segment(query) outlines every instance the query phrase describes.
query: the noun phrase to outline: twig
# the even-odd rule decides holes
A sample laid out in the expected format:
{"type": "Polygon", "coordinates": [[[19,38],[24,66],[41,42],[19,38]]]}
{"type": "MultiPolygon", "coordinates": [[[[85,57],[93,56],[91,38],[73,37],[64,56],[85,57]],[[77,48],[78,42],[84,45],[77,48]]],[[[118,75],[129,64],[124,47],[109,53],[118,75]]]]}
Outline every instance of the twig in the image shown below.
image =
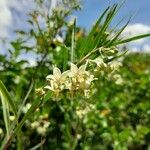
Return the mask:
{"type": "Polygon", "coordinates": [[[43,139],[41,142],[29,150],[36,150],[42,146],[45,142],[47,140],[43,139]]]}
{"type": "Polygon", "coordinates": [[[81,64],[93,54],[99,50],[101,48],[98,48],[94,49],[81,59],[77,64],[78,65],[80,65],[81,64]]]}

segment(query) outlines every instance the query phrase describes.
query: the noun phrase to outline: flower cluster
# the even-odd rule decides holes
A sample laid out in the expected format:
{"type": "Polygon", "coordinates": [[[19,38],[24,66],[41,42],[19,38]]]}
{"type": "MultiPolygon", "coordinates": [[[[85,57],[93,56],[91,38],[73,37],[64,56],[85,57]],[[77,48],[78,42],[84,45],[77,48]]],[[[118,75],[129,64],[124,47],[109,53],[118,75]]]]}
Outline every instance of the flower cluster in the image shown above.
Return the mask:
{"type": "Polygon", "coordinates": [[[122,62],[114,61],[107,63],[105,63],[101,57],[99,57],[93,60],[87,60],[91,63],[97,64],[96,65],[96,66],[94,70],[94,72],[97,72],[103,74],[101,75],[105,75],[107,74],[108,79],[110,79],[114,81],[115,81],[116,85],[117,83],[118,85],[123,83],[123,80],[120,75],[116,73],[116,72],[122,64],[120,63],[122,62]]]}
{"type": "Polygon", "coordinates": [[[44,135],[46,134],[47,130],[50,125],[50,122],[48,120],[48,114],[43,114],[45,115],[40,115],[37,121],[35,121],[30,124],[31,128],[36,130],[38,134],[45,136],[44,135]]]}
{"type": "MultiPolygon", "coordinates": [[[[50,122],[48,118],[48,114],[46,113],[43,114],[38,116],[36,115],[31,119],[35,119],[33,120],[35,121],[31,122],[29,120],[25,122],[26,126],[31,127],[31,129],[35,130],[38,134],[43,136],[45,135],[47,131],[49,126],[50,126],[50,122]]],[[[31,103],[27,103],[22,109],[22,111],[24,114],[27,113],[27,112],[30,108],[31,107],[31,103]]],[[[36,93],[40,95],[38,96],[43,96],[43,94],[41,95],[38,93],[42,93],[40,92],[44,90],[40,89],[42,88],[38,89],[37,89],[36,93]]],[[[12,122],[15,118],[14,116],[10,116],[9,118],[12,122]]],[[[36,110],[37,114],[40,110],[38,107],[36,110]]]]}
{"type": "Polygon", "coordinates": [[[82,107],[77,107],[76,110],[76,114],[80,119],[84,119],[82,118],[85,117],[88,113],[94,111],[92,110],[96,111],[96,109],[95,105],[91,104],[86,105],[83,109],[82,107]]]}
{"type": "Polygon", "coordinates": [[[110,73],[115,71],[119,69],[118,68],[121,66],[121,63],[116,61],[108,62],[110,63],[105,63],[103,59],[100,57],[95,58],[97,59],[91,60],[90,59],[88,60],[91,64],[92,63],[96,64],[96,68],[94,70],[95,72],[102,71],[107,72],[105,73],[110,73]]]}
{"type": "MultiPolygon", "coordinates": [[[[122,84],[123,81],[119,75],[115,72],[121,65],[121,63],[116,61],[107,62],[107,63],[103,60],[105,59],[107,55],[109,57],[110,55],[118,53],[118,51],[115,47],[109,48],[102,48],[104,47],[97,49],[101,54],[102,55],[93,60],[89,59],[87,59],[87,55],[84,60],[86,63],[82,65],[79,67],[76,65],[72,63],[71,62],[70,69],[64,72],[61,72],[61,70],[55,66],[53,69],[53,74],[51,74],[46,77],[47,83],[47,85],[43,88],[37,89],[36,92],[39,96],[43,97],[46,93],[47,90],[50,90],[53,94],[56,100],[57,99],[58,100],[61,94],[65,91],[70,94],[71,98],[75,93],[80,93],[84,94],[84,96],[88,97],[91,90],[92,84],[94,80],[96,80],[99,75],[97,77],[97,73],[98,74],[104,75],[107,74],[109,79],[116,80],[114,81],[118,84],[122,84]],[[91,69],[91,66],[93,66],[94,69],[91,69]]],[[[96,52],[96,50],[93,51],[96,52]]]]}
{"type": "Polygon", "coordinates": [[[101,55],[106,56],[111,56],[117,53],[118,53],[118,49],[116,47],[112,46],[113,47],[107,48],[103,47],[99,48],[99,51],[101,55]]]}
{"type": "Polygon", "coordinates": [[[61,73],[60,69],[56,67],[54,67],[53,72],[53,74],[46,77],[48,84],[48,85],[43,88],[46,89],[47,89],[53,92],[56,97],[58,97],[64,89],[69,91],[71,95],[77,91],[83,92],[85,95],[86,96],[88,92],[92,82],[94,80],[94,76],[88,71],[86,71],[86,68],[87,64],[83,65],[78,68],[75,64],[71,63],[71,65],[70,70],[64,71],[66,72],[61,73]]]}

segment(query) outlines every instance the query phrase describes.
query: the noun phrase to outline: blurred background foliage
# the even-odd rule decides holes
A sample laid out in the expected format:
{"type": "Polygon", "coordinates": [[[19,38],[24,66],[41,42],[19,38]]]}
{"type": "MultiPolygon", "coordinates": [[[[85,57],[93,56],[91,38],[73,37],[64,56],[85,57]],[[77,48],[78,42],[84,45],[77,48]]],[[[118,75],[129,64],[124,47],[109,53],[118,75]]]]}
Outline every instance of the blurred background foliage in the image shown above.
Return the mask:
{"type": "MultiPolygon", "coordinates": [[[[22,149],[29,149],[39,143],[43,149],[71,149],[98,150],[113,149],[124,150],[128,149],[133,150],[145,150],[150,149],[150,145],[149,141],[150,137],[150,80],[150,53],[129,53],[122,57],[122,65],[118,71],[118,73],[123,77],[123,83],[119,86],[112,81],[105,78],[108,78],[102,75],[96,83],[96,92],[90,99],[83,103],[80,97],[75,97],[79,100],[78,105],[83,105],[83,107],[94,105],[95,109],[84,115],[77,121],[74,111],[74,107],[64,101],[59,102],[60,105],[51,101],[48,96],[42,106],[37,111],[33,113],[31,118],[28,119],[22,129],[23,133],[21,140],[23,141],[23,145],[22,149]],[[61,104],[65,109],[65,113],[61,111],[61,104]],[[75,137],[75,141],[71,140],[75,137]]],[[[29,14],[29,20],[27,21],[30,25],[30,29],[27,31],[16,31],[19,37],[10,43],[11,47],[7,51],[5,55],[0,54],[0,80],[2,80],[10,93],[18,109],[21,105],[32,83],[33,87],[28,97],[22,110],[22,115],[26,112],[28,108],[37,97],[35,95],[35,89],[41,86],[45,85],[45,77],[52,72],[52,65],[55,64],[63,71],[68,69],[71,54],[70,50],[72,46],[72,32],[75,22],[74,20],[68,21],[72,12],[80,9],[80,5],[78,1],[74,0],[71,1],[65,0],[50,12],[49,7],[50,1],[37,0],[36,3],[38,7],[29,14]],[[19,59],[22,53],[31,53],[36,57],[35,64],[31,65],[28,60],[19,59]]],[[[75,27],[75,45],[73,45],[75,53],[74,62],[78,62],[81,58],[93,49],[103,46],[106,47],[117,46],[118,43],[123,43],[125,42],[118,37],[126,26],[126,25],[120,29],[110,29],[109,25],[118,10],[117,4],[109,8],[108,7],[98,20],[92,30],[88,33],[83,29],[79,27],[75,27]],[[113,37],[109,35],[114,32],[116,33],[113,37]]],[[[4,137],[5,130],[1,104],[0,106],[0,142],[4,137]]],[[[10,149],[16,149],[16,140],[15,138],[10,146],[10,149]]],[[[9,119],[13,121],[13,116],[9,119]]]]}

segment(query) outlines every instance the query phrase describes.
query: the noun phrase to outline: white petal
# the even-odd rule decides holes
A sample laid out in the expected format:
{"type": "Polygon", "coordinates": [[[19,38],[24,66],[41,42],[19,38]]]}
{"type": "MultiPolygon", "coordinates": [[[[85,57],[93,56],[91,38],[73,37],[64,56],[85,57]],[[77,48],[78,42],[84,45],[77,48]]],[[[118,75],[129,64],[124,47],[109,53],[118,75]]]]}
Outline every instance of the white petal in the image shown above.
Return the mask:
{"type": "Polygon", "coordinates": [[[78,69],[78,73],[81,74],[85,73],[86,68],[86,64],[79,67],[81,68],[78,69]]]}
{"type": "Polygon", "coordinates": [[[90,60],[90,62],[96,63],[97,66],[102,66],[100,65],[104,64],[103,59],[99,57],[93,60],[90,60]]]}
{"type": "Polygon", "coordinates": [[[78,80],[79,84],[80,83],[84,82],[84,78],[82,77],[81,76],[78,80]]]}
{"type": "Polygon", "coordinates": [[[45,78],[48,79],[53,79],[54,80],[55,79],[53,75],[49,75],[45,78]]]}
{"type": "Polygon", "coordinates": [[[53,72],[53,76],[57,79],[59,79],[61,75],[61,72],[59,68],[55,67],[54,66],[53,72]]]}
{"type": "Polygon", "coordinates": [[[65,80],[65,78],[69,75],[70,71],[69,70],[64,72],[63,72],[61,76],[61,80],[65,80]]]}
{"type": "Polygon", "coordinates": [[[73,75],[77,73],[78,69],[78,68],[75,64],[71,63],[71,74],[73,74],[73,75]]]}
{"type": "Polygon", "coordinates": [[[50,86],[45,86],[44,89],[52,90],[52,87],[50,86]]]}
{"type": "Polygon", "coordinates": [[[56,86],[55,87],[56,83],[55,82],[51,80],[50,83],[52,90],[54,90],[56,86]]]}

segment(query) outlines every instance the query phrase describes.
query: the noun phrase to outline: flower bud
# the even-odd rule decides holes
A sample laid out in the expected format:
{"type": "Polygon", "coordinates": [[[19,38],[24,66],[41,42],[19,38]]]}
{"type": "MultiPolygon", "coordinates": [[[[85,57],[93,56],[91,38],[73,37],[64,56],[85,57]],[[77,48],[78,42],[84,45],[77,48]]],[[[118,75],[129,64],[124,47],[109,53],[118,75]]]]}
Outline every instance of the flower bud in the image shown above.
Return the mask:
{"type": "Polygon", "coordinates": [[[37,95],[40,96],[40,97],[45,95],[45,91],[41,88],[39,88],[35,90],[37,95]]]}

